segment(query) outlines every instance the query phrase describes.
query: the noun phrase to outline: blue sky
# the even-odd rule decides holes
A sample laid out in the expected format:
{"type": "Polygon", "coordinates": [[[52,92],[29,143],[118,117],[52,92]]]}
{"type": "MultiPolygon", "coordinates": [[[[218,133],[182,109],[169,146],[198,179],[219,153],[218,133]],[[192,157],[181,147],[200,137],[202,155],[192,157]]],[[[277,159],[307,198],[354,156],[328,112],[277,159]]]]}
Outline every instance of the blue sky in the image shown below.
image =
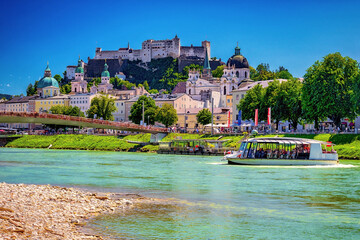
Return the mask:
{"type": "Polygon", "coordinates": [[[57,1],[53,0],[41,1],[0,1],[0,93],[18,94],[25,93],[27,85],[42,77],[48,60],[53,74],[63,74],[67,65],[75,65],[79,55],[85,60],[89,57],[94,57],[95,48],[116,49],[127,46],[128,40],[133,49],[139,49],[143,40],[150,39],[172,39],[177,33],[183,45],[200,45],[204,39],[211,41],[211,55],[226,61],[233,53],[237,41],[250,65],[255,67],[260,63],[269,63],[272,70],[281,65],[289,69],[294,76],[302,77],[309,66],[329,53],[337,52],[360,61],[360,19],[359,15],[360,1],[290,1],[169,1],[106,1],[57,1]]]}

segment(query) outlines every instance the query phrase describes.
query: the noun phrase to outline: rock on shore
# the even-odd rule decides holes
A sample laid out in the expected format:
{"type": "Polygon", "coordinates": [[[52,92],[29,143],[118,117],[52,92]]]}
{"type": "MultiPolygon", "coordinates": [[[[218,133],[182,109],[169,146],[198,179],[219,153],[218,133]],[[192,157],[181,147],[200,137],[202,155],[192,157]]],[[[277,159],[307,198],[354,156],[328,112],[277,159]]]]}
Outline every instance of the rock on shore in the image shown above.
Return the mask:
{"type": "Polygon", "coordinates": [[[86,224],[86,220],[101,213],[109,213],[122,210],[133,205],[134,200],[130,198],[128,199],[122,198],[126,195],[120,195],[109,193],[102,193],[100,194],[88,192],[72,188],[68,188],[46,185],[37,185],[15,184],[0,183],[0,239],[101,239],[101,237],[93,234],[88,234],[83,231],[79,231],[80,227],[86,224]]]}

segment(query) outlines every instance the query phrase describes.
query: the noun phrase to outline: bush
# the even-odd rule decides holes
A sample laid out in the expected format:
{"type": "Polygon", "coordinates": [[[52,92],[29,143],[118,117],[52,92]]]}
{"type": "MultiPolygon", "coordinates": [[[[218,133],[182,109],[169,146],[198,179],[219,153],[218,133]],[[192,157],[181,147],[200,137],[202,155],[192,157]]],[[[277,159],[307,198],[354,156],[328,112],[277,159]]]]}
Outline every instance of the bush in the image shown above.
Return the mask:
{"type": "Polygon", "coordinates": [[[157,152],[159,149],[159,145],[147,145],[143,147],[139,150],[142,152],[157,152]]]}

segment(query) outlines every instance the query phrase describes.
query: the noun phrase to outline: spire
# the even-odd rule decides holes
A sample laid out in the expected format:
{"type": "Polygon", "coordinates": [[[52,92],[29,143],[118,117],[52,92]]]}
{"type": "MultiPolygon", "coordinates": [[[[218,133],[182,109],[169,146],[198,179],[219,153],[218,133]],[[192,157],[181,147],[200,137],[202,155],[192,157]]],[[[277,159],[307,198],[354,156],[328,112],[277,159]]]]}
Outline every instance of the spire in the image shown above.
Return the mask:
{"type": "Polygon", "coordinates": [[[49,62],[47,62],[47,66],[44,73],[44,77],[51,77],[51,71],[49,67],[49,62]]]}
{"type": "Polygon", "coordinates": [[[47,66],[45,70],[46,71],[51,71],[49,67],[49,61],[47,61],[47,66]]]}
{"type": "Polygon", "coordinates": [[[207,50],[207,48],[205,48],[206,52],[205,50],[205,57],[204,64],[203,68],[206,69],[212,69],[210,67],[209,58],[207,50]]]}
{"type": "Polygon", "coordinates": [[[126,48],[130,49],[130,44],[128,40],[128,47],[126,48]]]}
{"type": "Polygon", "coordinates": [[[241,50],[239,46],[238,47],[238,43],[237,41],[237,45],[235,49],[235,55],[241,55],[240,50],[241,50]]]}

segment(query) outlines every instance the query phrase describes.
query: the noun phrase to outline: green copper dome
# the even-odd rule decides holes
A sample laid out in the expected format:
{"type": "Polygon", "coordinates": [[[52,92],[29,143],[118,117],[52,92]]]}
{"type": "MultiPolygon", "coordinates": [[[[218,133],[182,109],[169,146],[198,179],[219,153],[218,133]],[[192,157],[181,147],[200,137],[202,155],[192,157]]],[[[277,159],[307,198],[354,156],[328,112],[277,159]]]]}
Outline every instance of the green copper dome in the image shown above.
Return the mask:
{"type": "Polygon", "coordinates": [[[49,64],[47,64],[47,66],[45,70],[44,77],[40,79],[40,81],[38,83],[37,88],[42,88],[50,86],[53,86],[59,88],[59,86],[58,81],[51,76],[51,71],[49,67],[49,64]]]}
{"type": "Polygon", "coordinates": [[[80,57],[79,56],[78,64],[77,69],[76,67],[75,73],[84,73],[84,69],[83,69],[80,57]]]}
{"type": "Polygon", "coordinates": [[[104,70],[101,74],[101,77],[110,77],[110,74],[108,70],[108,65],[106,63],[105,61],[104,70]]]}
{"type": "Polygon", "coordinates": [[[53,86],[59,88],[59,85],[57,80],[51,77],[43,77],[38,83],[37,88],[42,88],[50,86],[53,86]]]}

